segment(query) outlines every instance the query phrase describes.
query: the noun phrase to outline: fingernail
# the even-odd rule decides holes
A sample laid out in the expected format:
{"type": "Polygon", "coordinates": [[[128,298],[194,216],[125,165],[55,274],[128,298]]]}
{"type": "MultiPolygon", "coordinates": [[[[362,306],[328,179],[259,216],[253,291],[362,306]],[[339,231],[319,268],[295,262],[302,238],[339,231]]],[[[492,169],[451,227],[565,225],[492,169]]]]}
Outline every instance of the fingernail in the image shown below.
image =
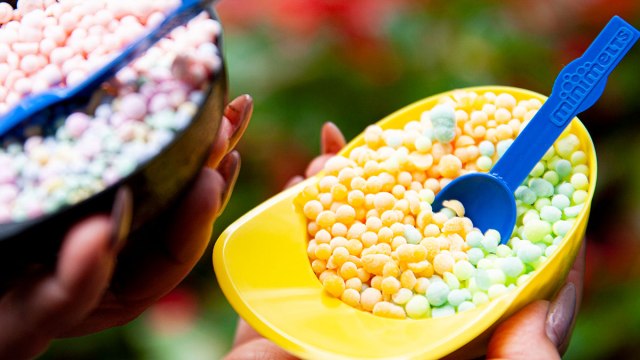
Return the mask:
{"type": "Polygon", "coordinates": [[[223,158],[217,170],[222,176],[225,180],[226,188],[222,191],[221,200],[221,204],[217,216],[218,216],[222,213],[230,199],[232,191],[234,187],[239,174],[241,161],[239,153],[236,151],[232,151],[223,158]]]}
{"type": "Polygon", "coordinates": [[[253,100],[251,96],[246,94],[236,98],[228,104],[225,115],[232,125],[233,127],[232,133],[229,139],[230,148],[236,147],[235,146],[243,134],[248,126],[253,110],[253,100]]]}
{"type": "Polygon", "coordinates": [[[286,189],[291,187],[303,181],[304,181],[304,177],[299,175],[293,177],[285,184],[284,188],[286,189]]]}
{"type": "Polygon", "coordinates": [[[550,305],[547,315],[546,322],[546,335],[556,346],[560,346],[567,336],[572,324],[575,315],[576,305],[576,297],[577,295],[575,285],[572,283],[567,283],[560,291],[550,305]]]}
{"type": "Polygon", "coordinates": [[[110,246],[114,251],[118,252],[122,247],[130,231],[132,219],[132,210],[133,206],[132,201],[132,195],[130,189],[126,186],[122,186],[117,191],[111,213],[112,231],[110,246]]]}
{"type": "Polygon", "coordinates": [[[340,151],[345,145],[346,141],[343,135],[339,129],[334,123],[330,122],[326,122],[322,127],[321,132],[321,154],[334,154],[340,151]]]}

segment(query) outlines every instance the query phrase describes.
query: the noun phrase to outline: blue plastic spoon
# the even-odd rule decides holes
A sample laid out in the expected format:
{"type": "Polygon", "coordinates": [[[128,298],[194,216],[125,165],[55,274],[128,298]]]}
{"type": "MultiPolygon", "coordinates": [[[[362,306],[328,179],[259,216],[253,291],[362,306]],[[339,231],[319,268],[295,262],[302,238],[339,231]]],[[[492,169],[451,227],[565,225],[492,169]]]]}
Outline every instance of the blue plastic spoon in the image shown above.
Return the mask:
{"type": "Polygon", "coordinates": [[[206,6],[215,0],[183,0],[181,5],[169,13],[162,22],[146,34],[129,45],[118,55],[101,68],[91,75],[87,79],[72,87],[58,87],[26,98],[4,115],[0,117],[0,138],[13,130],[26,123],[36,123],[46,121],[43,117],[48,118],[48,112],[54,108],[63,105],[74,108],[86,105],[94,92],[103,83],[114,76],[120,70],[146,51],[175,28],[186,23],[204,10],[206,6]]]}
{"type": "Polygon", "coordinates": [[[616,15],[601,32],[581,57],[576,59],[564,67],[556,79],[550,96],[522,132],[488,173],[473,173],[464,175],[452,181],[437,194],[432,208],[436,211],[441,210],[443,201],[457,199],[465,206],[466,214],[476,227],[483,231],[494,229],[500,233],[502,243],[506,243],[513,232],[516,220],[516,206],[514,192],[526,178],[533,168],[576,115],[592,106],[603,92],[608,76],[639,38],[640,32],[616,15]]]}

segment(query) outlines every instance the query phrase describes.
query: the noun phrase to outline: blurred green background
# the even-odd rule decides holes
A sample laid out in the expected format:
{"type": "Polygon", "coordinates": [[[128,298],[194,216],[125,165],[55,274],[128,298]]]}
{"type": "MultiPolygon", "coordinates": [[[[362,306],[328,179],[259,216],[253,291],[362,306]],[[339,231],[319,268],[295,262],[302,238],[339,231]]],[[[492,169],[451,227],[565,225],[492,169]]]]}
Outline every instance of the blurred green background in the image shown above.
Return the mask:
{"type": "MultiPolygon", "coordinates": [[[[580,55],[614,13],[640,29],[640,3],[636,0],[521,0],[517,1],[317,0],[223,0],[217,7],[225,30],[224,49],[230,80],[230,98],[247,92],[256,99],[253,120],[239,147],[243,162],[240,178],[228,208],[215,226],[214,240],[230,222],[279,191],[292,176],[303,173],[307,163],[319,152],[319,127],[328,120],[337,124],[349,140],[369,124],[414,101],[453,88],[491,84],[516,86],[548,94],[557,73],[567,62],[580,55]]],[[[606,91],[598,104],[580,116],[595,141],[599,164],[598,184],[589,225],[585,295],[566,359],[634,358],[640,348],[640,175],[640,46],[635,47],[610,77],[606,91]]],[[[237,317],[216,285],[211,262],[211,246],[195,270],[177,289],[129,325],[85,337],[54,342],[42,359],[218,359],[230,348],[237,317]]]]}

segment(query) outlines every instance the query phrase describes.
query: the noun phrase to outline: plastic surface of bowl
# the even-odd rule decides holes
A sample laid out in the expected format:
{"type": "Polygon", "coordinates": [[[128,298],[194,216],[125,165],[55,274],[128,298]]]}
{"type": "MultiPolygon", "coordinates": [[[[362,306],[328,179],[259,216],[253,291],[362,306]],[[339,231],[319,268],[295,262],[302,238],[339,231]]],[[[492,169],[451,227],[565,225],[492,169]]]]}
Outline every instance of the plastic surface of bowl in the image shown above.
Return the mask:
{"type": "MultiPolygon", "coordinates": [[[[527,304],[537,299],[550,299],[563,283],[583,240],[596,181],[597,164],[594,147],[588,132],[579,120],[574,119],[568,129],[580,138],[588,158],[590,184],[586,204],[558,249],[547,260],[524,284],[480,307],[448,317],[417,320],[401,320],[384,318],[354,308],[327,294],[311,268],[306,251],[308,241],[305,217],[294,207],[294,199],[308,182],[317,181],[318,175],[282,192],[249,212],[226,229],[218,239],[214,249],[213,260],[218,281],[226,297],[237,312],[260,333],[291,353],[306,359],[387,359],[472,358],[483,354],[490,334],[496,325],[527,304]]],[[[420,114],[436,105],[439,97],[450,94],[446,92],[414,103],[386,117],[378,123],[383,129],[400,128],[407,122],[420,118],[420,114]]],[[[510,87],[489,86],[463,89],[480,93],[488,91],[511,93],[516,99],[535,98],[545,102],[546,97],[529,91],[510,87]]],[[[340,153],[347,154],[355,147],[364,144],[361,134],[348,144],[340,153]]]]}
{"type": "MultiPolygon", "coordinates": [[[[219,71],[211,75],[205,98],[196,115],[187,127],[176,133],[174,139],[153,158],[141,164],[130,174],[101,191],[74,205],[65,207],[54,213],[21,222],[0,224],[0,268],[16,271],[15,267],[26,262],[50,261],[57,251],[62,237],[74,223],[92,214],[110,212],[117,189],[125,184],[132,190],[134,207],[132,230],[137,230],[160,214],[177,199],[195,178],[205,161],[218,130],[227,98],[227,82],[226,71],[223,61],[219,71]]],[[[218,20],[214,9],[210,7],[206,10],[212,18],[218,20]]],[[[221,42],[218,46],[223,59],[221,42]]]]}

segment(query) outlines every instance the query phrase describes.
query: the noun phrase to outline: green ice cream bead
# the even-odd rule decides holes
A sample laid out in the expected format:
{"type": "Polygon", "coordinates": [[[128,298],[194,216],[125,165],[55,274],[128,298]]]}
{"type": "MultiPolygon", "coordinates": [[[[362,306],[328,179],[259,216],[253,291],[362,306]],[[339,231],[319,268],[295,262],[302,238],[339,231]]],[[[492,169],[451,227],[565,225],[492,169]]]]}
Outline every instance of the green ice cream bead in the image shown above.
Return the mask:
{"type": "Polygon", "coordinates": [[[449,289],[459,289],[460,287],[460,282],[456,276],[452,273],[448,272],[443,273],[444,282],[448,285],[449,289]]]}
{"type": "Polygon", "coordinates": [[[545,251],[545,256],[549,257],[550,256],[557,250],[557,245],[551,245],[547,247],[545,251]]]}
{"type": "Polygon", "coordinates": [[[487,140],[483,140],[483,141],[479,143],[478,148],[480,154],[484,156],[491,157],[495,154],[495,148],[493,143],[487,140]]]}
{"type": "Polygon", "coordinates": [[[584,190],[578,190],[573,193],[572,198],[574,204],[581,204],[585,202],[588,196],[588,193],[584,190]]]}
{"type": "Polygon", "coordinates": [[[478,260],[477,269],[487,270],[488,269],[493,268],[493,263],[491,259],[486,258],[478,260]]]}
{"type": "Polygon", "coordinates": [[[516,282],[517,287],[518,286],[521,286],[529,279],[531,275],[529,274],[524,274],[520,276],[519,276],[516,282]]]}
{"type": "Polygon", "coordinates": [[[460,260],[454,264],[453,271],[455,276],[461,281],[465,281],[471,278],[474,274],[476,269],[469,261],[465,260],[460,260]]]}
{"type": "Polygon", "coordinates": [[[550,198],[546,197],[544,198],[539,198],[534,204],[534,206],[537,211],[541,211],[541,209],[552,204],[550,198]]]}
{"type": "Polygon", "coordinates": [[[513,142],[513,140],[511,139],[505,139],[507,140],[502,140],[497,143],[496,149],[498,156],[498,157],[502,157],[503,155],[511,145],[513,142]]]}
{"type": "Polygon", "coordinates": [[[554,171],[550,170],[546,172],[545,172],[543,176],[543,179],[547,181],[553,185],[553,186],[557,185],[560,181],[560,176],[554,171]]]}
{"type": "Polygon", "coordinates": [[[539,259],[542,254],[541,248],[533,244],[531,245],[520,246],[517,252],[517,256],[525,263],[531,264],[535,262],[539,259]]]}
{"type": "Polygon", "coordinates": [[[525,225],[530,222],[534,220],[540,220],[540,216],[538,211],[534,209],[531,209],[524,214],[522,221],[523,224],[525,225]]]}
{"type": "Polygon", "coordinates": [[[545,170],[545,166],[542,162],[538,162],[534,167],[530,173],[529,175],[532,177],[538,177],[542,176],[545,170]]]}
{"type": "Polygon", "coordinates": [[[520,200],[525,204],[530,205],[532,204],[536,201],[537,197],[535,193],[532,190],[525,186],[519,186],[521,187],[517,188],[515,193],[514,194],[516,198],[520,200]]]}
{"type": "Polygon", "coordinates": [[[571,205],[571,200],[566,195],[562,194],[557,194],[552,197],[551,204],[554,207],[560,210],[561,210],[571,205]]]}
{"type": "Polygon", "coordinates": [[[560,159],[561,161],[561,157],[555,156],[551,157],[553,158],[547,160],[546,163],[546,167],[549,171],[550,168],[551,170],[555,169],[556,164],[560,159]]]}
{"type": "Polygon", "coordinates": [[[476,160],[476,165],[480,171],[486,171],[490,170],[493,165],[493,163],[492,159],[488,156],[482,155],[476,160]]]}
{"type": "Polygon", "coordinates": [[[545,153],[542,158],[543,161],[546,161],[552,159],[556,154],[555,150],[553,146],[551,146],[545,153]]]}
{"type": "Polygon", "coordinates": [[[491,268],[493,269],[488,269],[486,270],[492,284],[505,284],[506,282],[506,276],[504,272],[499,268],[491,268]]]}
{"type": "Polygon", "coordinates": [[[543,197],[549,197],[553,195],[555,190],[553,185],[548,180],[537,178],[535,178],[530,181],[529,186],[531,190],[535,193],[538,198],[543,197]]]}
{"type": "Polygon", "coordinates": [[[588,166],[583,164],[579,164],[581,165],[576,165],[573,169],[573,173],[579,173],[583,174],[588,177],[590,171],[588,166]]]}
{"type": "Polygon", "coordinates": [[[563,183],[559,185],[558,185],[556,189],[556,193],[564,195],[570,199],[575,191],[574,186],[569,183],[563,183]]]}
{"type": "Polygon", "coordinates": [[[481,232],[476,230],[471,230],[466,236],[466,238],[467,244],[473,248],[481,247],[481,243],[484,237],[482,233],[481,232]]]}
{"type": "Polygon", "coordinates": [[[432,123],[434,127],[440,125],[446,125],[448,126],[455,125],[455,109],[451,105],[447,104],[439,104],[434,106],[429,113],[430,118],[432,123]]]}
{"type": "Polygon", "coordinates": [[[405,310],[407,314],[410,318],[416,319],[428,317],[431,309],[428,299],[422,295],[415,295],[405,304],[405,310]]]}
{"type": "Polygon", "coordinates": [[[587,162],[587,158],[586,153],[580,150],[579,151],[575,151],[571,156],[570,160],[572,165],[579,165],[586,164],[587,162]]]}
{"type": "Polygon", "coordinates": [[[433,135],[435,140],[439,141],[441,143],[447,143],[451,141],[455,138],[455,129],[446,128],[442,127],[435,127],[433,130],[433,135]]]}
{"type": "Polygon", "coordinates": [[[471,264],[476,265],[478,264],[480,260],[484,258],[484,253],[482,249],[478,248],[472,248],[467,251],[467,253],[468,259],[471,264]]]}
{"type": "Polygon", "coordinates": [[[550,223],[553,223],[561,219],[562,215],[562,210],[554,206],[545,206],[541,209],[540,216],[541,220],[543,220],[550,223]]]}
{"type": "Polygon", "coordinates": [[[426,292],[426,296],[429,302],[433,306],[439,306],[445,304],[450,290],[446,283],[439,281],[431,283],[426,292]]]}
{"type": "Polygon", "coordinates": [[[500,242],[501,238],[500,234],[497,230],[493,229],[490,229],[486,231],[484,235],[497,241],[498,242],[500,242]]]}
{"type": "Polygon", "coordinates": [[[577,205],[565,208],[563,211],[566,218],[573,218],[577,217],[584,206],[584,203],[582,203],[577,205]]]}
{"type": "Polygon", "coordinates": [[[499,239],[494,238],[496,237],[489,236],[485,236],[482,241],[482,247],[489,253],[495,253],[496,250],[499,243],[499,239]]]}
{"type": "Polygon", "coordinates": [[[473,297],[472,299],[473,303],[477,306],[480,306],[486,303],[490,300],[488,295],[484,292],[480,291],[473,293],[473,297]]]}
{"type": "Polygon", "coordinates": [[[455,309],[453,306],[449,305],[445,305],[441,307],[432,308],[431,313],[432,318],[437,318],[450,316],[455,315],[455,309]]]}
{"type": "Polygon", "coordinates": [[[404,234],[403,234],[408,244],[417,244],[422,240],[422,236],[420,232],[413,226],[409,224],[405,224],[404,234]]]}
{"type": "Polygon", "coordinates": [[[458,308],[458,312],[462,312],[474,309],[476,306],[473,302],[469,301],[465,301],[459,305],[458,308]]]}
{"type": "Polygon", "coordinates": [[[555,164],[555,170],[558,175],[560,179],[564,179],[572,173],[572,166],[571,162],[565,159],[559,159],[555,164]]]}
{"type": "Polygon", "coordinates": [[[457,307],[463,302],[468,300],[472,297],[471,296],[470,292],[466,289],[463,290],[459,289],[454,289],[449,293],[448,298],[448,303],[453,306],[457,307]]]}
{"type": "Polygon", "coordinates": [[[494,284],[489,288],[487,293],[490,299],[494,299],[506,293],[507,289],[505,285],[503,284],[494,284]]]}
{"type": "Polygon", "coordinates": [[[571,177],[570,181],[572,186],[577,190],[587,190],[589,185],[589,181],[587,176],[585,174],[579,173],[574,173],[571,177]]]}
{"type": "Polygon", "coordinates": [[[511,257],[507,258],[499,260],[499,266],[503,273],[510,278],[516,278],[522,274],[524,270],[524,265],[521,259],[517,257],[511,257]]]}
{"type": "Polygon", "coordinates": [[[569,221],[564,220],[560,220],[556,222],[555,222],[552,227],[553,233],[557,235],[557,236],[561,236],[563,237],[567,234],[573,224],[569,221]]]}
{"type": "Polygon", "coordinates": [[[520,219],[530,210],[531,210],[531,207],[527,205],[519,204],[518,206],[517,204],[516,210],[517,218],[520,219]]]}
{"type": "Polygon", "coordinates": [[[512,250],[509,246],[502,244],[500,246],[499,244],[496,250],[496,255],[501,258],[505,258],[511,256],[512,254],[512,250]]]}
{"type": "Polygon", "coordinates": [[[565,137],[557,141],[554,145],[556,152],[565,159],[570,158],[571,154],[575,152],[578,148],[580,143],[578,138],[575,134],[570,134],[565,137]]]}
{"type": "Polygon", "coordinates": [[[543,241],[545,236],[551,233],[552,229],[551,225],[549,222],[541,220],[531,220],[524,225],[524,236],[529,240],[536,243],[543,241]]]}
{"type": "Polygon", "coordinates": [[[474,278],[479,289],[487,291],[486,290],[492,285],[492,281],[490,276],[486,269],[478,269],[475,274],[474,278]]]}

